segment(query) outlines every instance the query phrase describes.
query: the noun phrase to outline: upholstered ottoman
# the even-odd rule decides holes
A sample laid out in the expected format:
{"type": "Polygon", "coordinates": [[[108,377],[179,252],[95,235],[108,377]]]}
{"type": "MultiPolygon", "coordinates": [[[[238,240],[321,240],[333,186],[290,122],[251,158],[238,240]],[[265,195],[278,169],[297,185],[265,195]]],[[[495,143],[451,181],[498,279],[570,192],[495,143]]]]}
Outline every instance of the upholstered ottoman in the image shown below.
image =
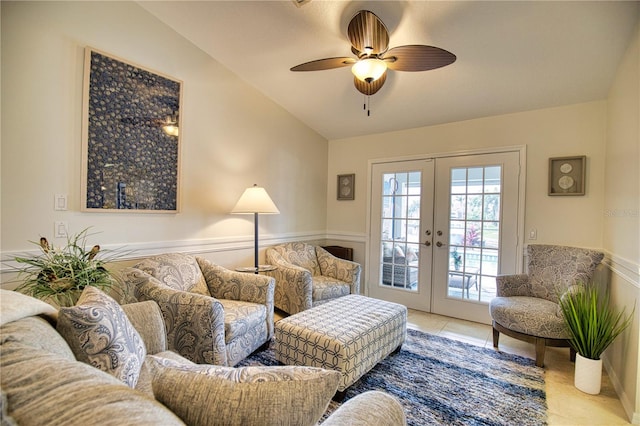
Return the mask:
{"type": "Polygon", "coordinates": [[[402,305],[358,295],[347,295],[280,320],[275,323],[275,355],[277,360],[283,364],[313,366],[336,370],[342,374],[338,389],[337,399],[344,396],[343,391],[354,383],[380,361],[393,352],[399,350],[406,337],[406,328],[407,308],[402,305]]]}

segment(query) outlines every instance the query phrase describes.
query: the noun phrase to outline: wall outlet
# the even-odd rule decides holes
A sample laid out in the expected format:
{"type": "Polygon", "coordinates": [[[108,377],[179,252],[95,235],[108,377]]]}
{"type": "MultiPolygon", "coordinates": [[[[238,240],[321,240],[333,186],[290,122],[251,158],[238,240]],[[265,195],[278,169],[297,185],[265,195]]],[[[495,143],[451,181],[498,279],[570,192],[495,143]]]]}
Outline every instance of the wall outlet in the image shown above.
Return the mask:
{"type": "Polygon", "coordinates": [[[68,231],[68,222],[60,221],[55,221],[54,224],[54,237],[57,238],[66,238],[68,234],[67,229],[68,231]]]}
{"type": "Polygon", "coordinates": [[[537,230],[536,228],[532,228],[529,230],[529,234],[528,239],[531,240],[536,240],[537,238],[537,230]]]}

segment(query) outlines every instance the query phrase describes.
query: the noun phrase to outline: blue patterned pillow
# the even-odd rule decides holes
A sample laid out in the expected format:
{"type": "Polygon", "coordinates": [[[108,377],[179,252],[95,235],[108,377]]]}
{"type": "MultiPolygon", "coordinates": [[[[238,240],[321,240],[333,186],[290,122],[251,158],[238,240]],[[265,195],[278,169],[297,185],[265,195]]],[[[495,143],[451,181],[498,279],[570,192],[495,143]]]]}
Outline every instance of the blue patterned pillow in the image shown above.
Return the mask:
{"type": "Polygon", "coordinates": [[[146,353],[144,343],[122,309],[116,301],[100,290],[94,287],[86,287],[75,306],[60,308],[58,318],[57,329],[70,346],[77,360],[91,365],[112,375],[133,388],[137,382],[146,353]]]}

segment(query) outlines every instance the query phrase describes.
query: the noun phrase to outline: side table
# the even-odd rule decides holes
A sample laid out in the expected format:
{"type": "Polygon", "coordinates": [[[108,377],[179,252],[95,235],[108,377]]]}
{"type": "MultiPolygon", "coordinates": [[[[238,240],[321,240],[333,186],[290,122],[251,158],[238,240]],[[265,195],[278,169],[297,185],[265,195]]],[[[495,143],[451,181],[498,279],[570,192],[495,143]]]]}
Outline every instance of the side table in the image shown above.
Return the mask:
{"type": "Polygon", "coordinates": [[[272,271],[276,269],[276,267],[272,265],[260,265],[256,268],[255,266],[247,267],[239,267],[235,269],[238,272],[253,273],[257,274],[261,272],[265,272],[272,271]]]}

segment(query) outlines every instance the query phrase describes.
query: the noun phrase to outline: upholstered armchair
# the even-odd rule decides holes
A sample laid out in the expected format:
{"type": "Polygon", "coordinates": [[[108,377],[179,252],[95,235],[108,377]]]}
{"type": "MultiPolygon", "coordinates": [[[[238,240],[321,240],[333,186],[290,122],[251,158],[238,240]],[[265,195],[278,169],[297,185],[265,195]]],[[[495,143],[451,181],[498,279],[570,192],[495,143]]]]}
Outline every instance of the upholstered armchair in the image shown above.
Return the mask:
{"type": "MultiPolygon", "coordinates": [[[[581,248],[549,245],[529,245],[527,249],[528,259],[528,274],[503,275],[496,277],[497,295],[490,303],[490,312],[493,322],[493,344],[497,349],[500,333],[535,344],[536,352],[536,366],[544,367],[545,346],[568,347],[570,335],[566,327],[561,309],[558,302],[560,297],[568,291],[574,291],[578,285],[590,282],[597,267],[605,255],[600,252],[581,248]]],[[[575,352],[571,348],[571,359],[575,360],[575,352]]]]}
{"type": "Polygon", "coordinates": [[[160,306],[166,325],[168,348],[198,364],[210,364],[233,366],[267,342],[273,336],[274,318],[274,279],[266,276],[232,271],[198,257],[175,253],[161,255],[146,259],[132,267],[122,270],[122,277],[138,301],[153,300],[160,306]]]}
{"type": "Polygon", "coordinates": [[[266,261],[277,269],[266,273],[276,279],[276,285],[274,299],[275,306],[287,313],[292,314],[300,312],[338,297],[359,293],[361,267],[358,263],[338,258],[329,253],[321,247],[299,242],[295,242],[269,247],[266,251],[266,261]]]}

